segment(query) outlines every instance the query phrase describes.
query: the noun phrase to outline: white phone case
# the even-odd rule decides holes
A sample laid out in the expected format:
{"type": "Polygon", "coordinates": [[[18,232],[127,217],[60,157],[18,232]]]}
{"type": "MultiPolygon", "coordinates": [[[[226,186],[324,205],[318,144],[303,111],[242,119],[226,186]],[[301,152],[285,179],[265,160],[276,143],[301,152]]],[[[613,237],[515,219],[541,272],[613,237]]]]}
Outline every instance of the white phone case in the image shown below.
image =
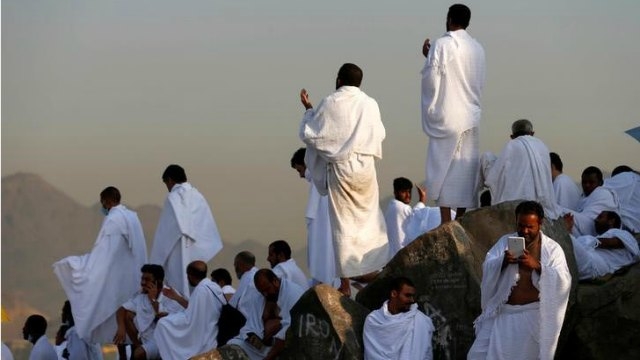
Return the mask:
{"type": "Polygon", "coordinates": [[[524,237],[509,237],[508,240],[508,249],[515,258],[519,257],[524,254],[523,253],[525,246],[525,241],[524,237]]]}

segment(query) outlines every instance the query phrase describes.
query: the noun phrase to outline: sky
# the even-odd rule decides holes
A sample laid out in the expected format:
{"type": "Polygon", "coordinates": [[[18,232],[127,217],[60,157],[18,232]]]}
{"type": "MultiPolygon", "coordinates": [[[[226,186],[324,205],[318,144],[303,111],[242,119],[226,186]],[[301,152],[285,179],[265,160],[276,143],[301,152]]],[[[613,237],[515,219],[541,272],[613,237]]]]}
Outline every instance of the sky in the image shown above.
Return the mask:
{"type": "MultiPolygon", "coordinates": [[[[378,101],[387,134],[377,172],[382,195],[390,196],[394,177],[405,176],[418,183],[423,181],[427,139],[420,126],[420,71],[425,60],[420,51],[424,39],[443,35],[449,1],[416,1],[326,0],[319,2],[284,0],[126,0],[120,1],[2,0],[2,177],[19,172],[36,173],[83,205],[96,204],[99,192],[109,184],[120,188],[126,205],[162,204],[167,191],[160,179],[165,166],[175,163],[185,167],[189,181],[207,197],[224,241],[236,242],[251,239],[267,243],[281,238],[301,247],[305,240],[304,215],[308,187],[288,165],[293,152],[303,145],[296,135],[303,111],[298,92],[306,87],[314,104],[333,91],[338,68],[345,62],[357,63],[364,71],[363,90],[378,101]]],[[[485,46],[487,74],[480,131],[480,151],[499,152],[508,139],[511,122],[522,117],[532,120],[537,136],[564,159],[565,172],[578,181],[582,169],[593,164],[608,172],[621,163],[640,169],[640,143],[623,132],[639,125],[640,81],[640,42],[634,40],[640,32],[640,3],[636,0],[601,1],[597,0],[531,1],[481,0],[465,2],[473,12],[468,32],[485,46]]]]}

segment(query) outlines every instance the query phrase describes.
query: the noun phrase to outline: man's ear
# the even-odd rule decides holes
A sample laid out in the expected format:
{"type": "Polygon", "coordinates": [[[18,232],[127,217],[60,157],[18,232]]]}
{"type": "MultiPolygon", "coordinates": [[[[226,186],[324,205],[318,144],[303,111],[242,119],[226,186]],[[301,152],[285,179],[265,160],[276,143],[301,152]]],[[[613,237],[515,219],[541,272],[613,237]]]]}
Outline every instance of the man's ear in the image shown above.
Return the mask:
{"type": "Polygon", "coordinates": [[[398,291],[396,290],[392,290],[390,293],[390,297],[393,298],[399,297],[398,296],[398,291]]]}

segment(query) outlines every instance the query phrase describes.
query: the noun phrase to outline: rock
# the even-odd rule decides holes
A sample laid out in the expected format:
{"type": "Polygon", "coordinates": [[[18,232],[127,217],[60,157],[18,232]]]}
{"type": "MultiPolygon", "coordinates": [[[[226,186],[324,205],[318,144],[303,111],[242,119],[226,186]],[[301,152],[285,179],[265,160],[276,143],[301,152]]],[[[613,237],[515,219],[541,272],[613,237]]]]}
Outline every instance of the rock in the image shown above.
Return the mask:
{"type": "MultiPolygon", "coordinates": [[[[475,337],[473,322],[480,313],[480,285],[482,274],[482,264],[489,248],[504,234],[515,231],[515,208],[519,201],[502,204],[469,212],[461,220],[447,223],[423,235],[396,254],[381,273],[378,279],[360,292],[356,300],[371,310],[379,308],[387,297],[389,280],[396,276],[407,276],[415,283],[418,296],[417,301],[420,309],[430,316],[436,329],[433,338],[434,359],[464,359],[475,337]]],[[[570,269],[574,274],[576,270],[571,241],[561,219],[553,222],[544,221],[543,232],[558,242],[564,249],[570,269]]],[[[575,280],[568,309],[570,315],[575,296],[575,280]]],[[[567,337],[563,330],[562,341],[567,337]]]]}
{"type": "Polygon", "coordinates": [[[241,347],[236,345],[224,345],[224,346],[196,356],[189,359],[191,360],[250,360],[250,359],[241,347]]]}
{"type": "Polygon", "coordinates": [[[365,319],[369,312],[365,307],[346,297],[330,286],[326,285],[317,285],[306,292],[291,310],[292,323],[287,334],[285,350],[280,358],[293,360],[312,359],[322,360],[331,359],[363,359],[362,333],[365,319]]]}

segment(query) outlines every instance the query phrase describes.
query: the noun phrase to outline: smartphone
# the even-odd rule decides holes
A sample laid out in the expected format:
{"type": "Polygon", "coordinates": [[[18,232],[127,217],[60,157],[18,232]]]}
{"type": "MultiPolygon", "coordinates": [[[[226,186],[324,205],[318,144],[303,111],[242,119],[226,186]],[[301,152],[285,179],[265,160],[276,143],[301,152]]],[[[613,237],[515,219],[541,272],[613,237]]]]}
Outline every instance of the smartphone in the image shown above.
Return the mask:
{"type": "Polygon", "coordinates": [[[525,246],[525,241],[524,237],[509,237],[508,240],[508,249],[511,254],[515,257],[519,257],[524,254],[523,253],[525,246]]]}

